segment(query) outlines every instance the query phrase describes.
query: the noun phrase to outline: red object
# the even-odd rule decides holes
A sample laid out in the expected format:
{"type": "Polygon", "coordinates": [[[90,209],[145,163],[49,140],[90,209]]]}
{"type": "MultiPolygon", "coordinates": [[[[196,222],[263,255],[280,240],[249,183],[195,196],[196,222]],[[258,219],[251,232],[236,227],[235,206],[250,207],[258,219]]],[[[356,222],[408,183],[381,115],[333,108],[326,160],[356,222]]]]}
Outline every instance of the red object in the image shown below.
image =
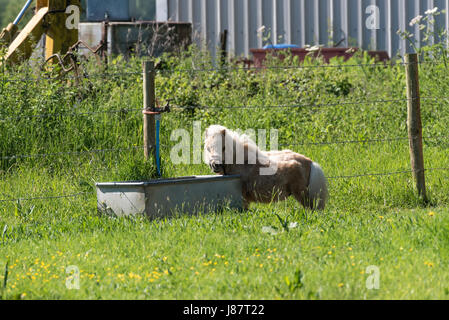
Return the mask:
{"type": "MultiPolygon", "coordinates": [[[[308,55],[314,57],[322,57],[326,63],[329,63],[330,59],[334,57],[344,57],[345,61],[352,57],[355,52],[359,51],[359,48],[321,48],[316,51],[308,51],[303,48],[290,48],[286,49],[252,49],[250,50],[254,57],[254,65],[256,68],[260,68],[264,67],[264,62],[268,53],[272,54],[280,57],[278,58],[283,59],[286,57],[281,53],[286,52],[291,52],[293,56],[298,56],[300,62],[304,61],[305,57],[308,55]]],[[[372,57],[374,57],[378,60],[384,62],[389,61],[389,57],[387,51],[368,51],[368,54],[372,57]]]]}
{"type": "Polygon", "coordinates": [[[162,113],[160,112],[154,111],[144,110],[141,112],[146,115],[157,115],[162,113]]]}

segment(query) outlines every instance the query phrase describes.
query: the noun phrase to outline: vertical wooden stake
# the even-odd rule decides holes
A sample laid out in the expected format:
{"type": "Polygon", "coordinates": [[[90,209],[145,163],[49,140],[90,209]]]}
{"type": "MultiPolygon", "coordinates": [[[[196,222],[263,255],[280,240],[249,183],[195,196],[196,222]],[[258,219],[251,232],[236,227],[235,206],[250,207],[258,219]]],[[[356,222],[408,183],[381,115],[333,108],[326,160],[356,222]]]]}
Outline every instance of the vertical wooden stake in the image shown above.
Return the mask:
{"type": "MultiPolygon", "coordinates": [[[[155,75],[154,62],[150,61],[144,61],[143,66],[143,87],[144,111],[153,111],[155,108],[155,75]]],[[[155,115],[146,113],[144,112],[143,116],[144,144],[144,154],[146,159],[148,159],[152,153],[155,157],[156,133],[156,126],[155,115]]]]}
{"type": "Polygon", "coordinates": [[[415,179],[418,192],[420,197],[426,202],[428,201],[425,183],[425,175],[423,151],[422,132],[422,122],[421,118],[419,85],[418,60],[417,54],[408,54],[406,57],[406,76],[407,88],[408,110],[408,117],[407,121],[410,149],[411,165],[415,179]]]}

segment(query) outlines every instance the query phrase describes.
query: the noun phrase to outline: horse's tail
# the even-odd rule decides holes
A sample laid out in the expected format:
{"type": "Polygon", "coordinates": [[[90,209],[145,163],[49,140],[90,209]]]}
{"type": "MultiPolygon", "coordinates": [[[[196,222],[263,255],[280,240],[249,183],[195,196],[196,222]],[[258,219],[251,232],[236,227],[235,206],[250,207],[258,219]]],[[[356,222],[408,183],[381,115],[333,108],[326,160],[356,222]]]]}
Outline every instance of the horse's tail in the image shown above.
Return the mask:
{"type": "Polygon", "coordinates": [[[313,209],[324,210],[328,196],[328,191],[327,180],[322,169],[319,164],[313,162],[311,168],[309,183],[308,189],[309,191],[309,200],[313,209]]]}

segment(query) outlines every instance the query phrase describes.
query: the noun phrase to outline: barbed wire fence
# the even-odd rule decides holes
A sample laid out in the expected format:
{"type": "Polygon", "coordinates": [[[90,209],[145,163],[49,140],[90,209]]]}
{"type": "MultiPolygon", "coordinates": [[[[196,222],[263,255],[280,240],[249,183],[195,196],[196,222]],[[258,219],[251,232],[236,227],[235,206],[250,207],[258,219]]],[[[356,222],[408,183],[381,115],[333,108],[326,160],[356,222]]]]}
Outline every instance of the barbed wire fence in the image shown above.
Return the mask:
{"type": "MultiPolygon", "coordinates": [[[[224,110],[241,109],[245,110],[260,109],[285,109],[318,108],[357,105],[363,104],[368,105],[380,105],[390,103],[409,103],[416,98],[404,98],[402,99],[384,99],[360,101],[344,101],[332,103],[277,105],[265,105],[215,106],[211,105],[201,106],[180,106],[170,107],[175,111],[182,111],[194,108],[195,109],[211,110],[215,109],[224,110]]],[[[373,64],[314,65],[306,66],[302,65],[296,66],[241,67],[219,68],[204,68],[177,70],[179,72],[214,72],[251,71],[276,70],[328,68],[386,68],[389,64],[381,63],[373,64]]],[[[125,148],[108,148],[66,152],[26,154],[20,154],[1,156],[0,160],[7,161],[21,159],[42,158],[68,156],[78,156],[94,154],[117,153],[117,152],[148,149],[154,150],[155,146],[142,145],[125,148]]],[[[85,112],[73,112],[45,113],[26,115],[16,115],[0,113],[0,122],[27,119],[58,117],[75,117],[79,118],[103,114],[116,115],[126,113],[142,113],[142,108],[120,108],[122,109],[85,112]]],[[[312,142],[305,141],[282,144],[278,147],[318,146],[359,144],[361,145],[387,143],[405,141],[411,141],[411,137],[393,137],[385,138],[380,137],[371,139],[312,142]]],[[[417,170],[413,169],[400,169],[396,171],[389,172],[361,173],[326,177],[330,180],[338,180],[357,179],[367,177],[379,177],[412,174],[436,171],[445,171],[449,172],[449,168],[425,168],[417,170]]],[[[84,197],[94,194],[92,192],[78,192],[71,194],[49,195],[41,195],[30,197],[20,197],[0,199],[0,203],[42,200],[53,200],[84,197]]],[[[139,75],[145,77],[145,72],[117,72],[107,73],[84,75],[89,79],[134,76],[139,75]]],[[[47,77],[8,79],[0,77],[0,82],[9,83],[51,81],[59,80],[59,77],[47,77]]],[[[449,99],[449,95],[440,97],[420,97],[419,100],[430,101],[438,101],[449,99]]],[[[449,136],[434,136],[422,137],[423,140],[447,140],[449,136]]],[[[396,64],[406,67],[414,63],[401,62],[396,64]]],[[[65,77],[69,79],[75,79],[71,76],[65,77]]],[[[162,147],[170,147],[161,143],[162,147]]]]}

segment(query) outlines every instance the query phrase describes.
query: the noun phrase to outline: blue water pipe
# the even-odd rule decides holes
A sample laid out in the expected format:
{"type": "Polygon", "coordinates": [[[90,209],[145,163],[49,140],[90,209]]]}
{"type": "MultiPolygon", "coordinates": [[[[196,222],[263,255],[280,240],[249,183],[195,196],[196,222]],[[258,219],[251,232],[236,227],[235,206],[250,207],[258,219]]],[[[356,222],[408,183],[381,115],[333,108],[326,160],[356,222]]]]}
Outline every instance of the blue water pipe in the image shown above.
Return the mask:
{"type": "Polygon", "coordinates": [[[28,0],[27,2],[20,12],[17,17],[14,21],[13,24],[17,26],[20,22],[20,21],[23,17],[25,13],[30,6],[34,0],[28,0]]]}
{"type": "Polygon", "coordinates": [[[156,117],[156,163],[158,176],[161,177],[162,175],[161,176],[160,157],[160,118],[161,116],[159,115],[157,116],[156,117]]]}

